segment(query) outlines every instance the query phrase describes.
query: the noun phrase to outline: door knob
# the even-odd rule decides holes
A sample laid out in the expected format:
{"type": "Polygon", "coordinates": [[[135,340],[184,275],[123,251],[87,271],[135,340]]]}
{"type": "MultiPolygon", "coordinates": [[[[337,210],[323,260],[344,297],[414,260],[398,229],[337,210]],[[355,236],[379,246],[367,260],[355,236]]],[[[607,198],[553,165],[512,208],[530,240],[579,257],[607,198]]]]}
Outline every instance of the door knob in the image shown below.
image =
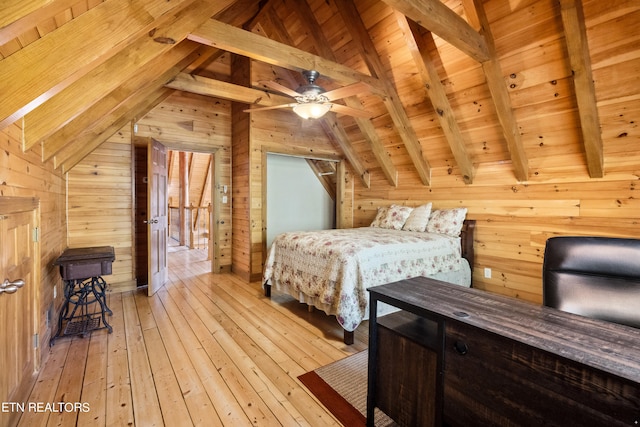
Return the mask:
{"type": "Polygon", "coordinates": [[[152,219],[148,220],[144,220],[143,222],[146,224],[154,224],[158,223],[158,220],[156,219],[152,219]]]}
{"type": "Polygon", "coordinates": [[[5,279],[3,283],[0,286],[0,294],[3,293],[10,293],[8,294],[14,293],[20,288],[24,287],[25,281],[21,279],[20,279],[13,281],[9,281],[9,279],[5,279]]]}

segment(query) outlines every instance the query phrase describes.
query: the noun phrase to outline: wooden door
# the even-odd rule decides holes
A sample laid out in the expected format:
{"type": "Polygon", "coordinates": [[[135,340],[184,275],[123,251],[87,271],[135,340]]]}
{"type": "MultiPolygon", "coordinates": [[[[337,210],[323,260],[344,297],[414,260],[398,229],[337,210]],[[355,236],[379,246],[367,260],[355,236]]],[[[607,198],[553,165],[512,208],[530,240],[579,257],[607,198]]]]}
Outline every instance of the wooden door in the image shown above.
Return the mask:
{"type": "Polygon", "coordinates": [[[149,144],[148,161],[149,186],[148,191],[148,215],[149,231],[148,240],[149,260],[148,295],[152,295],[167,282],[168,274],[167,254],[168,250],[168,176],[166,147],[152,139],[149,144]]]}
{"type": "MultiPolygon", "coordinates": [[[[24,402],[33,383],[38,362],[37,352],[37,308],[39,304],[37,288],[39,281],[38,267],[39,263],[39,245],[34,235],[38,222],[38,200],[29,198],[0,197],[0,283],[3,291],[0,295],[0,366],[2,370],[0,377],[0,399],[4,402],[24,402]],[[21,287],[15,286],[19,281],[25,282],[21,287]]],[[[20,414],[16,411],[0,412],[0,426],[13,426],[20,414]]]]}

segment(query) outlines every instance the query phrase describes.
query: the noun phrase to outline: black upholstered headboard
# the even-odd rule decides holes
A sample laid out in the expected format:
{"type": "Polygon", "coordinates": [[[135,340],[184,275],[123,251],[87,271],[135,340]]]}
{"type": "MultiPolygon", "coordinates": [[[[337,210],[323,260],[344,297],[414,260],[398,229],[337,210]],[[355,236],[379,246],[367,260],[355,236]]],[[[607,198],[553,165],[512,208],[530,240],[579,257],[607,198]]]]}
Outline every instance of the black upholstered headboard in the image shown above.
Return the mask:
{"type": "Polygon", "coordinates": [[[575,236],[563,236],[548,239],[545,250],[543,268],[543,304],[547,306],[581,315],[640,328],[640,239],[575,236]]]}

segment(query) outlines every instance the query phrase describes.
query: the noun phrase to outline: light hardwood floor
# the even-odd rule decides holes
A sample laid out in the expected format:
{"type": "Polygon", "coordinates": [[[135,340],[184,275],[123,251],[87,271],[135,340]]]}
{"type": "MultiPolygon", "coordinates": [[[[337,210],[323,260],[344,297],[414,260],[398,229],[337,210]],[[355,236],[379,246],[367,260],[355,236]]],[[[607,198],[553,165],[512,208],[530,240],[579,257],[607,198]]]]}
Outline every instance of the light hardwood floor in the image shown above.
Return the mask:
{"type": "Polygon", "coordinates": [[[307,307],[283,295],[274,294],[271,300],[263,296],[260,283],[247,283],[232,274],[210,275],[204,252],[184,249],[170,253],[170,281],[151,298],[141,291],[109,295],[113,333],[102,330],[93,332],[90,337],[67,337],[56,341],[28,401],[43,405],[59,402],[84,404],[80,411],[53,412],[46,406],[25,411],[20,420],[20,426],[211,426],[340,425],[297,379],[299,375],[367,348],[367,322],[356,331],[356,343],[350,347],[342,344],[342,330],[334,319],[319,311],[308,312],[307,307]]]}

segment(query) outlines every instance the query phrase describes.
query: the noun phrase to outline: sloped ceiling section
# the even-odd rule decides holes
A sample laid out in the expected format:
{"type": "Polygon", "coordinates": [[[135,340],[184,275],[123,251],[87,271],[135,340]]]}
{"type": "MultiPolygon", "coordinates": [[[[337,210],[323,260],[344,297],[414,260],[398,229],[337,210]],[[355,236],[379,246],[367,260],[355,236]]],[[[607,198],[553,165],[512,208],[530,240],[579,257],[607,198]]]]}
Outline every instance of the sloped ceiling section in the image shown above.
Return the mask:
{"type": "Polygon", "coordinates": [[[261,78],[274,78],[293,89],[300,83],[299,71],[315,69],[326,79],[321,83],[331,89],[362,81],[363,92],[343,99],[344,105],[369,111],[373,118],[326,115],[321,124],[329,137],[337,145],[365,186],[370,187],[372,160],[389,185],[397,187],[399,172],[410,168],[424,186],[432,185],[432,169],[445,167],[467,184],[473,184],[482,163],[511,163],[514,181],[526,182],[532,175],[525,142],[510,90],[517,86],[518,74],[505,75],[499,48],[505,44],[504,23],[513,6],[516,15],[526,8],[544,10],[550,16],[536,20],[546,25],[545,31],[532,29],[531,34],[543,34],[540,44],[561,41],[563,79],[570,79],[567,121],[575,122],[576,140],[590,178],[604,177],[604,150],[581,0],[525,1],[527,7],[491,0],[264,0],[260,1],[126,0],[4,0],[0,12],[0,129],[22,119],[24,150],[41,149],[43,160],[54,160],[56,167],[69,170],[122,126],[141,117],[177,90],[263,106],[283,104],[291,100],[260,85],[261,78]],[[265,76],[255,76],[254,88],[237,87],[225,75],[210,76],[206,66],[222,58],[226,52],[246,56],[266,66],[265,76]],[[501,22],[498,41],[489,22],[501,22]],[[407,164],[394,160],[395,156],[408,159],[407,164]]]}

